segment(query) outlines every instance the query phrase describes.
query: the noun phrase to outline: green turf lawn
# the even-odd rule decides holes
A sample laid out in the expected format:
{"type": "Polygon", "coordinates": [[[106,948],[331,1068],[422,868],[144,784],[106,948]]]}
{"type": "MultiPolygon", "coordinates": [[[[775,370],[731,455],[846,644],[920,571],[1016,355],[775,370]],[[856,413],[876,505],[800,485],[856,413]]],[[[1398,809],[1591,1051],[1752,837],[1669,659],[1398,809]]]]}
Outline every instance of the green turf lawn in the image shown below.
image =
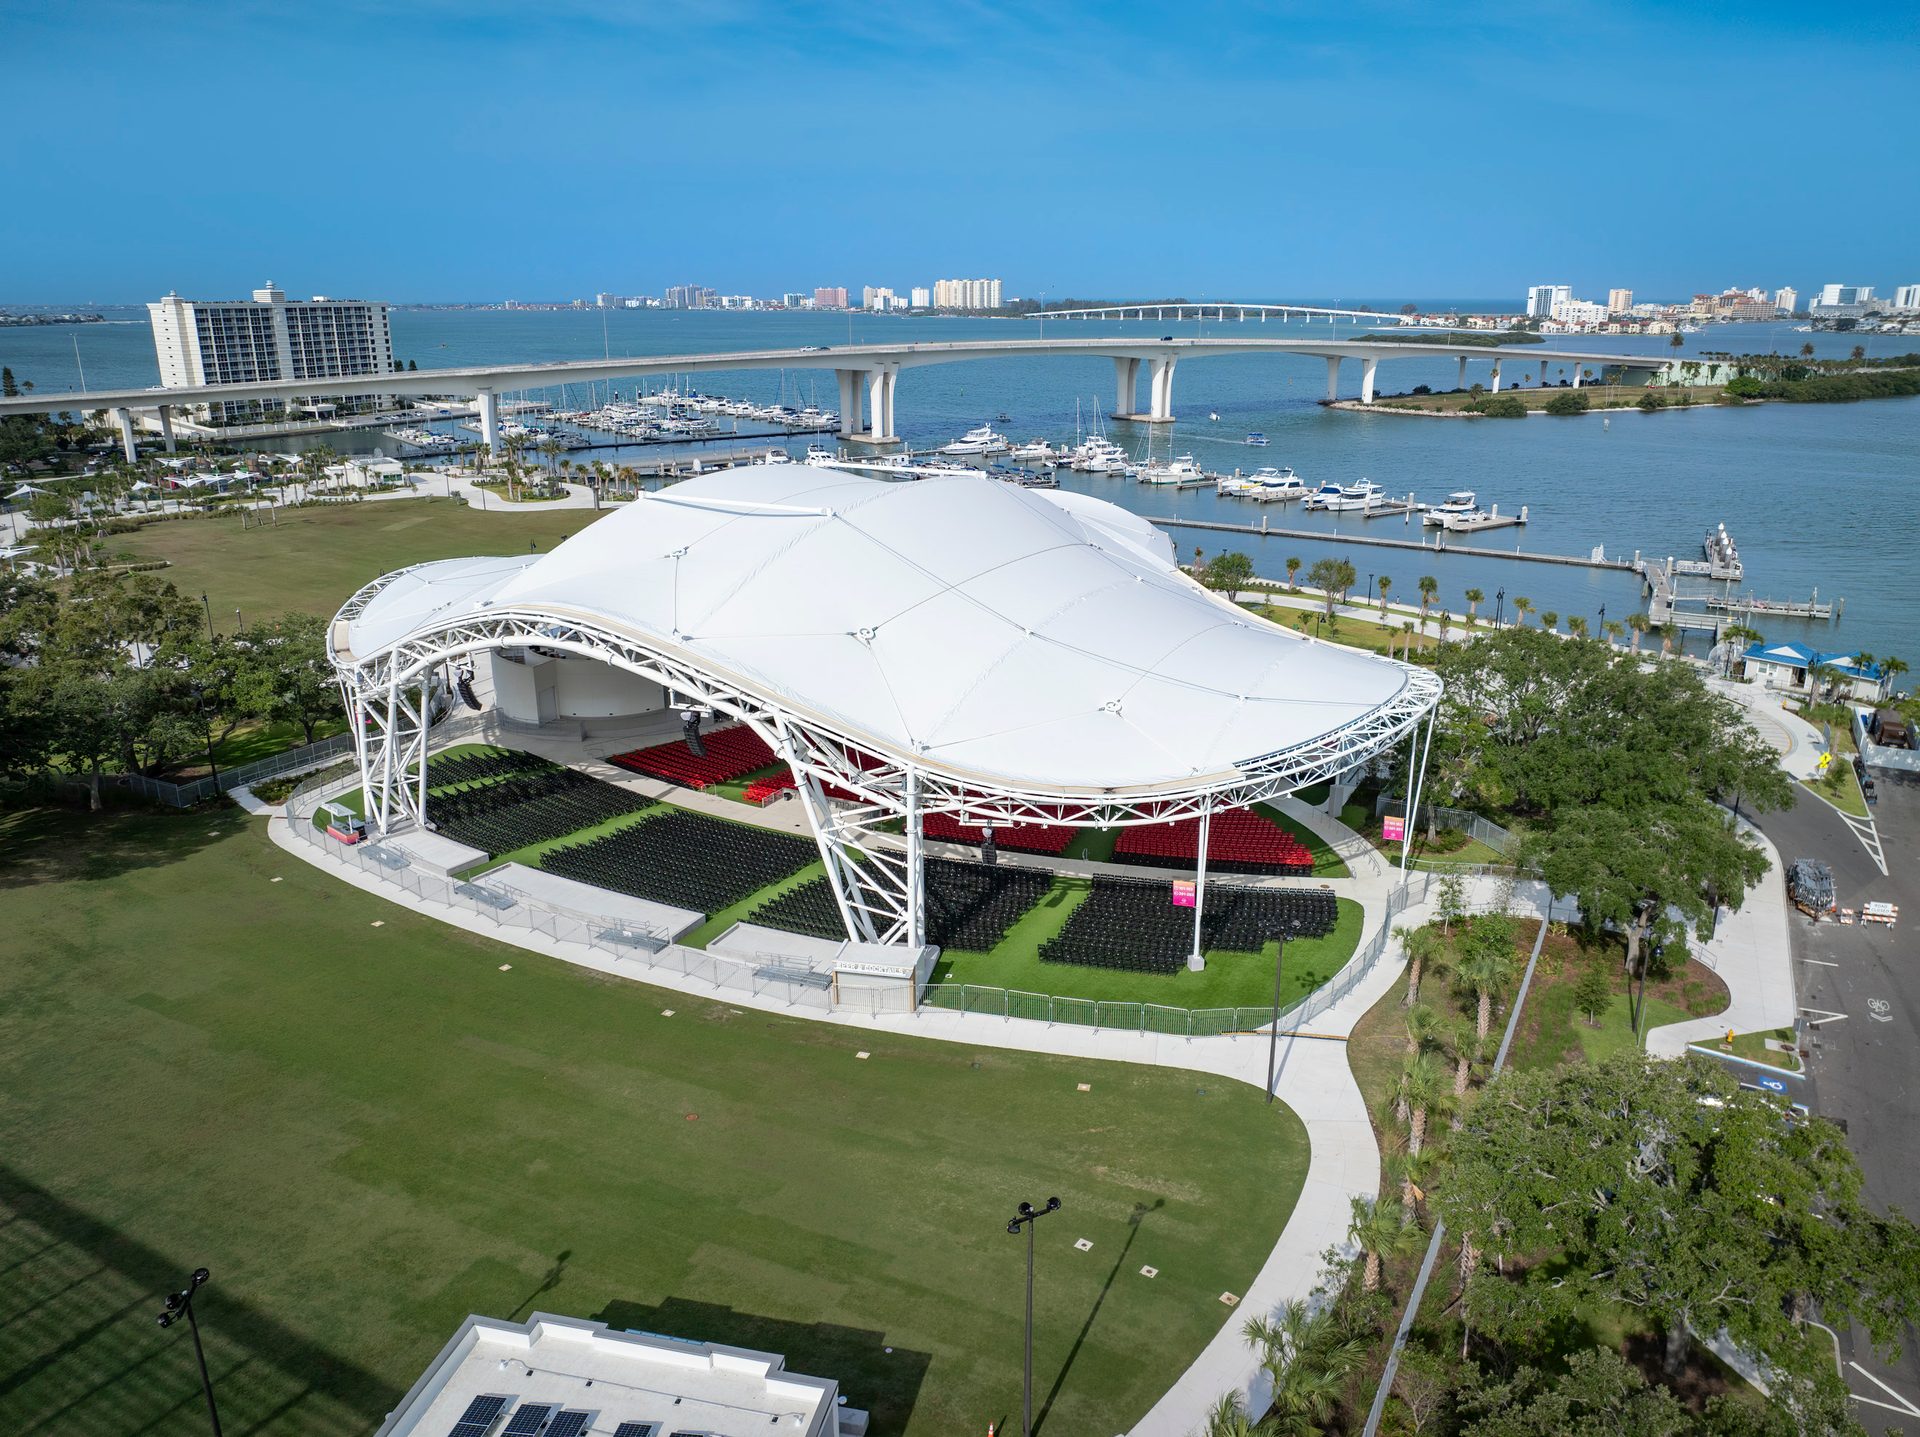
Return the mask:
{"type": "Polygon", "coordinates": [[[8,918],[0,963],[0,1385],[11,1430],[112,1437],[205,1432],[188,1338],[154,1325],[159,1296],[201,1263],[215,1274],[198,1305],[229,1433],[369,1432],[469,1311],[511,1316],[542,1309],[786,1352],[795,1370],[832,1376],[885,1434],[975,1432],[1018,1411],[1023,1247],[1003,1230],[1013,1203],[1058,1193],[1066,1210],[1041,1228],[1035,1384],[1056,1432],[1106,1434],[1128,1428],[1232,1315],[1217,1295],[1244,1290],[1285,1222],[1305,1176],[1304,1129],[1253,1089],[1194,1074],[970,1048],[761,1014],[592,973],[451,929],[343,884],[269,845],[260,822],[226,809],[175,815],[16,812],[0,817],[0,885],[8,918]]]}
{"type": "Polygon", "coordinates": [[[112,541],[138,559],[167,559],[171,566],[160,574],[186,594],[207,594],[214,614],[229,615],[237,608],[252,619],[294,610],[330,617],[357,589],[385,572],[428,560],[526,552],[530,543],[546,552],[599,517],[589,511],[489,513],[441,498],[322,506],[282,511],[276,525],[241,529],[238,516],[160,522],[112,541]]]}
{"type": "MultiPolygon", "coordinates": [[[[986,985],[1055,996],[1147,1003],[1189,1009],[1271,1005],[1273,992],[1274,945],[1268,944],[1261,955],[1209,951],[1205,970],[1164,975],[1131,973],[1039,961],[1038,945],[1057,934],[1089,890],[1084,880],[1060,879],[1043,901],[1022,918],[991,953],[944,950],[935,980],[986,985]]],[[[1324,938],[1290,940],[1283,975],[1283,1002],[1290,1003],[1328,980],[1351,956],[1358,942],[1364,914],[1359,903],[1342,897],[1335,929],[1324,938]]]]}

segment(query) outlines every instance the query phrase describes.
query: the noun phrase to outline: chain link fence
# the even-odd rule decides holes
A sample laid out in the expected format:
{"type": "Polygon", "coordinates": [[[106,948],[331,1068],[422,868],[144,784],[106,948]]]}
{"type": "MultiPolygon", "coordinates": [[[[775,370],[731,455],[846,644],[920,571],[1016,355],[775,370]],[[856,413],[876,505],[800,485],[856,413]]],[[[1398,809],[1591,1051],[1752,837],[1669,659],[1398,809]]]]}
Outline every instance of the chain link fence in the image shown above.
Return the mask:
{"type": "MultiPolygon", "coordinates": [[[[1444,806],[1422,805],[1418,815],[1421,823],[1431,822],[1435,827],[1457,830],[1503,855],[1511,853],[1515,839],[1510,831],[1472,812],[1444,806]]],[[[1400,816],[1405,814],[1406,801],[1383,794],[1376,799],[1374,811],[1376,817],[1388,815],[1400,816]]]]}
{"type": "Polygon", "coordinates": [[[218,774],[180,784],[136,774],[118,775],[114,781],[147,800],[182,808],[190,807],[235,788],[317,767],[354,751],[352,734],[346,732],[246,764],[220,770],[218,774]]]}

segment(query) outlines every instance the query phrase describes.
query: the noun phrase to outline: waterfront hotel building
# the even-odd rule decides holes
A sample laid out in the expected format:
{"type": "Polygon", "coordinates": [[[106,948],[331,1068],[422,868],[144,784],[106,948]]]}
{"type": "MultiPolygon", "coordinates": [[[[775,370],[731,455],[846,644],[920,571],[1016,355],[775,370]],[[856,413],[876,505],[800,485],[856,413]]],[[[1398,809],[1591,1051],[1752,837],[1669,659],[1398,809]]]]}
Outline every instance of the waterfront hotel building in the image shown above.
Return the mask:
{"type": "MultiPolygon", "coordinates": [[[[394,369],[387,304],[316,296],[310,301],[292,301],[270,283],[243,301],[191,301],[172,293],[149,306],[161,382],[167,388],[286,379],[316,379],[385,373],[394,369]]],[[[207,406],[206,421],[215,424],[251,422],[289,417],[280,401],[251,401],[207,406]]],[[[320,393],[293,402],[310,417],[331,416],[337,405],[320,393]]],[[[386,403],[383,396],[359,396],[351,402],[355,408],[379,408],[386,403]]]]}

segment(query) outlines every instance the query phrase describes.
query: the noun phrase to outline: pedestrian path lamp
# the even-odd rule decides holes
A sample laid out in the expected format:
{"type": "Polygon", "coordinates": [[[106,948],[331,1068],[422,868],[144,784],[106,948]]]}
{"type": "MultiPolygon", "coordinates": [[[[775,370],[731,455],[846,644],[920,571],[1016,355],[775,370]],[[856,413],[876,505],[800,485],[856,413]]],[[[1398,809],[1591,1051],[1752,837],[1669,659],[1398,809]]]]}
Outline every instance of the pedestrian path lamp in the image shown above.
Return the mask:
{"type": "Polygon", "coordinates": [[[192,1273],[187,1287],[166,1297],[164,1309],[157,1317],[159,1327],[168,1328],[184,1316],[191,1331],[213,1437],[223,1437],[203,1346],[193,1308],[193,1298],[196,1291],[210,1279],[210,1271],[202,1266],[192,1273]]]}
{"type": "Polygon", "coordinates": [[[1496,608],[1495,627],[1497,631],[1502,625],[1505,592],[1503,586],[1496,591],[1496,608]]]}
{"type": "Polygon", "coordinates": [[[1275,983],[1270,1038],[1269,1067],[1267,1081],[1267,1101],[1270,1106],[1275,1100],[1275,1080],[1276,1076],[1278,1028],[1280,1010],[1285,939],[1283,935],[1277,938],[1275,968],[1275,983]]]}
{"type": "Polygon", "coordinates": [[[1027,1240],[1026,1261],[1026,1300],[1022,1437],[1031,1437],[1032,1421],[1033,1313],[1034,1269],[1034,1227],[1039,1217],[1059,1211],[1062,1204],[1058,1196],[1048,1197],[1044,1206],[1037,1209],[1030,1203],[1022,1201],[1018,1206],[1017,1216],[1006,1225],[1009,1234],[1019,1236],[1024,1228],[1027,1240]]]}

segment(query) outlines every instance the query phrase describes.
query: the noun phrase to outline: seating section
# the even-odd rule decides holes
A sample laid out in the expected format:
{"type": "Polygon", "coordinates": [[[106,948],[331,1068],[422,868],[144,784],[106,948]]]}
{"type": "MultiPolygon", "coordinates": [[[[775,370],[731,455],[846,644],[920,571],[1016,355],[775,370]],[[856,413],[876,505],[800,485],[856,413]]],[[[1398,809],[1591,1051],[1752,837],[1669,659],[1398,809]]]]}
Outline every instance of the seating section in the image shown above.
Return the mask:
{"type": "MultiPolygon", "coordinates": [[[[1052,875],[1032,870],[931,859],[926,861],[928,942],[944,947],[984,952],[999,943],[1009,929],[1049,892],[1052,875]]],[[[838,940],[847,936],[827,878],[821,877],[791,890],[754,910],[747,921],[782,930],[838,940]]]]}
{"type": "MultiPolygon", "coordinates": [[[[1218,811],[1212,816],[1208,847],[1209,872],[1294,876],[1309,876],[1313,871],[1313,854],[1298,838],[1262,815],[1245,808],[1218,811]]],[[[1199,820],[1195,818],[1163,824],[1123,828],[1114,853],[1116,863],[1176,869],[1195,867],[1198,854],[1199,820]]]]}
{"type": "Polygon", "coordinates": [[[553,839],[651,805],[652,800],[564,767],[554,767],[452,792],[429,800],[428,817],[438,830],[457,841],[486,851],[491,857],[553,839]]]}
{"type": "Polygon", "coordinates": [[[926,858],[928,941],[942,947],[973,951],[989,951],[1005,937],[1008,930],[1049,892],[1054,878],[1050,873],[1033,869],[962,862],[926,858]]]}
{"type": "MultiPolygon", "coordinates": [[[[1100,878],[1057,936],[1041,945],[1041,961],[1170,975],[1183,968],[1193,941],[1193,909],[1172,904],[1171,884],[1166,881],[1100,878]]],[[[1338,921],[1337,900],[1330,890],[1208,886],[1202,920],[1202,949],[1253,952],[1275,937],[1325,936],[1338,921]]]]}
{"type": "Polygon", "coordinates": [[[783,768],[779,773],[752,780],[746,787],[743,794],[745,801],[763,806],[772,801],[779,795],[797,788],[797,779],[790,768],[783,768]]]}
{"type": "Polygon", "coordinates": [[[428,784],[431,789],[557,769],[559,765],[550,760],[526,752],[494,749],[451,755],[431,756],[428,762],[428,784]]]}
{"type": "MultiPolygon", "coordinates": [[[[1072,841],[1077,831],[1073,825],[1029,823],[995,827],[994,832],[996,847],[1001,850],[1059,857],[1072,841]]],[[[978,846],[984,842],[985,831],[981,826],[965,824],[946,814],[930,814],[923,820],[923,831],[927,839],[978,846]]]]}
{"type": "Polygon", "coordinates": [[[684,741],[677,740],[611,756],[610,763],[687,788],[702,790],[720,783],[731,782],[751,772],[774,764],[778,758],[767,744],[745,724],[716,729],[700,736],[706,754],[697,756],[684,741]]]}
{"type": "Polygon", "coordinates": [[[672,810],[582,844],[558,847],[541,856],[540,867],[562,876],[656,902],[710,914],[737,903],[766,886],[791,876],[818,858],[818,848],[809,838],[751,827],[680,810],[672,810]]]}

